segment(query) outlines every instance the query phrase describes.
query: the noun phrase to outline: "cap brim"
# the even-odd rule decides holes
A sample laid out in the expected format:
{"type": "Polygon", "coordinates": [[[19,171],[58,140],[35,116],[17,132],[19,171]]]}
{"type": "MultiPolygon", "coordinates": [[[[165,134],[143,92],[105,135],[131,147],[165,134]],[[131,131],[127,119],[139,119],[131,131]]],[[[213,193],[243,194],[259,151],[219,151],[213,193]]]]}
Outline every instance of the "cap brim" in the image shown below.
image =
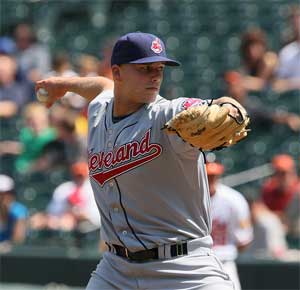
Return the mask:
{"type": "Polygon", "coordinates": [[[150,63],[157,62],[165,62],[166,65],[171,66],[179,66],[181,65],[180,62],[178,62],[174,60],[164,57],[158,56],[151,56],[153,57],[148,57],[139,59],[134,61],[129,62],[129,63],[136,64],[150,63]]]}

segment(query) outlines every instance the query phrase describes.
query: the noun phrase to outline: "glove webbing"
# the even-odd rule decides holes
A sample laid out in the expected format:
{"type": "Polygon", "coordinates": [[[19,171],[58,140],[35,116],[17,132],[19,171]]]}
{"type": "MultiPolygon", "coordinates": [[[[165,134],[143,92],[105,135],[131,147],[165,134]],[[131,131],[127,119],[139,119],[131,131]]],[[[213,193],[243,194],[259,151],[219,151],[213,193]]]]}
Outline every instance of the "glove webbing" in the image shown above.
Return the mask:
{"type": "Polygon", "coordinates": [[[241,110],[238,106],[230,102],[223,102],[225,103],[221,103],[220,106],[222,106],[226,104],[230,104],[231,105],[237,109],[240,117],[238,120],[238,118],[234,116],[229,113],[228,116],[229,116],[235,120],[239,125],[243,124],[244,120],[245,122],[245,117],[248,117],[247,113],[244,118],[244,115],[241,110]]]}

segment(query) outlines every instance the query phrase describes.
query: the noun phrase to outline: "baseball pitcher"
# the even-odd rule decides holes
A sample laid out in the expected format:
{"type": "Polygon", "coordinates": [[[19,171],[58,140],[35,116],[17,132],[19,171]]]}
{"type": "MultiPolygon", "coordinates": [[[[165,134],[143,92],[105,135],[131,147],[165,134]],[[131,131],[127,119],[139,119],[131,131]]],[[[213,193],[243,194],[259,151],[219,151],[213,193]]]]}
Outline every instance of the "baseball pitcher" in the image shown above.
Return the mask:
{"type": "Polygon", "coordinates": [[[103,77],[87,78],[52,78],[39,81],[36,86],[37,94],[43,89],[44,96],[43,101],[49,108],[54,101],[70,91],[81,95],[90,101],[88,114],[89,124],[88,146],[90,179],[102,221],[101,236],[109,248],[93,273],[86,290],[115,289],[172,289],[233,290],[233,283],[212,251],[210,200],[203,151],[231,146],[246,136],[249,119],[244,109],[239,103],[228,97],[211,100],[180,98],[169,101],[159,95],[165,66],[179,66],[178,62],[167,57],[164,44],[156,35],[139,32],[133,32],[125,35],[118,39],[113,49],[111,63],[113,82],[103,77]]]}

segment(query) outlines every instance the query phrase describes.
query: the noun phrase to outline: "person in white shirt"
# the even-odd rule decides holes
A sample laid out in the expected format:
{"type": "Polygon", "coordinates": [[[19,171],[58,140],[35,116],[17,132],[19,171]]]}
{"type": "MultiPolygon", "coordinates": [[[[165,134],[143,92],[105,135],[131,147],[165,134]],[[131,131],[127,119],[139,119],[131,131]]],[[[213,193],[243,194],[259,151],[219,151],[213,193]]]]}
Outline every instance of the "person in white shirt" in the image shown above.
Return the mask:
{"type": "Polygon", "coordinates": [[[76,229],[82,232],[87,232],[98,229],[101,224],[100,217],[88,176],[88,165],[84,162],[78,161],[71,166],[72,180],[63,183],[56,187],[53,193],[52,199],[48,205],[45,213],[37,213],[31,217],[31,227],[35,229],[41,229],[45,228],[55,230],[71,231],[76,229]]]}
{"type": "Polygon", "coordinates": [[[226,271],[235,285],[235,290],[240,290],[241,287],[235,262],[239,251],[244,249],[253,240],[253,232],[250,217],[250,211],[246,200],[242,194],[235,190],[219,182],[220,177],[224,171],[224,165],[214,162],[206,164],[211,200],[212,224],[213,249],[215,253],[222,262],[226,271]]]}
{"type": "Polygon", "coordinates": [[[283,47],[279,52],[278,64],[277,68],[276,77],[273,88],[278,91],[296,90],[300,89],[299,81],[300,81],[300,5],[294,5],[290,7],[290,15],[289,19],[292,32],[293,35],[290,42],[283,47]]]}

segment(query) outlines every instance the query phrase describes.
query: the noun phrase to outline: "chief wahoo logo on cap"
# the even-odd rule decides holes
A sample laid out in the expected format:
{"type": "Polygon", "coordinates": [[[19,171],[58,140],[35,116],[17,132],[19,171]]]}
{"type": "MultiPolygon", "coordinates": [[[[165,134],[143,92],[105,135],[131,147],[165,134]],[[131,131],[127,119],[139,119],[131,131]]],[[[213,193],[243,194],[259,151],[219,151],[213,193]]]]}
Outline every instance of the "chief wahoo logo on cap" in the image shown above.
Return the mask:
{"type": "Polygon", "coordinates": [[[155,40],[153,40],[151,46],[151,50],[158,54],[162,52],[163,49],[160,41],[158,38],[155,38],[155,40]]]}

